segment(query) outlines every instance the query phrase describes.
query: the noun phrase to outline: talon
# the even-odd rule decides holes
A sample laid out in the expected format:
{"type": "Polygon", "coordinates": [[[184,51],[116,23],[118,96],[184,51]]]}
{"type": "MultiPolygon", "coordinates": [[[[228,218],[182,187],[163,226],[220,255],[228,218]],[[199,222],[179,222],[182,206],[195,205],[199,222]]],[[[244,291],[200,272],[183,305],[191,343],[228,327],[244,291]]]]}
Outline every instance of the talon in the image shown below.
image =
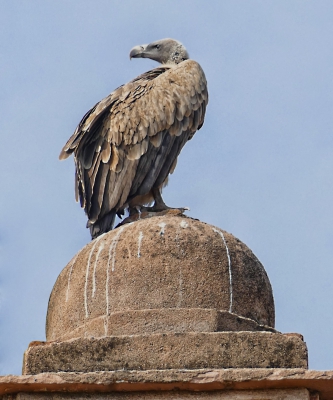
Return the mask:
{"type": "Polygon", "coordinates": [[[118,218],[122,219],[124,215],[124,211],[122,210],[120,211],[119,211],[115,214],[119,217],[118,218]]]}

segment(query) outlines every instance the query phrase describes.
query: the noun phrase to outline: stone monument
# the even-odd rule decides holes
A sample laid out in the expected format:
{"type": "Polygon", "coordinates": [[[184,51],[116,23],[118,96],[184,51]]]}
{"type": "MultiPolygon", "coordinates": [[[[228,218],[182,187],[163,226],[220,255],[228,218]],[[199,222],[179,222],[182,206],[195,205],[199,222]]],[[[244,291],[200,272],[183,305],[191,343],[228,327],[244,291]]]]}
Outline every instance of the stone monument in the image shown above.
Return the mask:
{"type": "Polygon", "coordinates": [[[95,239],[78,252],[59,275],[50,297],[46,325],[46,342],[32,342],[24,354],[23,376],[0,381],[0,394],[13,393],[19,400],[48,399],[170,399],[270,399],[274,400],[319,399],[333,398],[332,371],[320,374],[315,371],[308,371],[307,347],[300,334],[282,334],[275,329],[274,301],[270,282],[263,266],[247,246],[232,235],[214,226],[184,216],[168,213],[126,224],[95,239]]]}
{"type": "Polygon", "coordinates": [[[307,352],[306,345],[299,336],[286,336],[274,330],[274,303],[271,286],[263,266],[247,246],[230,234],[216,227],[182,216],[164,215],[127,224],[101,236],[87,245],[72,259],[59,276],[50,297],[46,327],[46,342],[31,345],[25,355],[24,374],[35,374],[45,372],[69,371],[82,372],[128,370],[222,368],[257,368],[264,367],[307,368],[307,352]]]}

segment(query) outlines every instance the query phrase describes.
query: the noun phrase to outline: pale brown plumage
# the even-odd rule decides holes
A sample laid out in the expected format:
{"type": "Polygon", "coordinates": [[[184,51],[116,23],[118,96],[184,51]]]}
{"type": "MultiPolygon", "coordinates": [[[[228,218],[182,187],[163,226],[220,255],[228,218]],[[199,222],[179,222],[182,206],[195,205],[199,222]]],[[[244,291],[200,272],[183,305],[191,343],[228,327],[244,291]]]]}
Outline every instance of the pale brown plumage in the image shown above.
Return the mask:
{"type": "Polygon", "coordinates": [[[64,147],[59,157],[65,160],[73,151],[76,168],[75,193],[88,217],[88,224],[93,238],[111,229],[113,225],[116,213],[121,214],[128,206],[131,210],[136,206],[147,204],[155,198],[155,209],[167,208],[160,196],[160,191],[176,164],[177,158],[183,146],[203,124],[206,106],[208,101],[207,85],[204,73],[198,63],[189,59],[186,49],[178,42],[171,39],[165,39],[148,45],[138,46],[132,49],[130,56],[136,58],[151,58],[164,64],[145,73],[117,89],[87,112],[73,134],[64,147]]]}

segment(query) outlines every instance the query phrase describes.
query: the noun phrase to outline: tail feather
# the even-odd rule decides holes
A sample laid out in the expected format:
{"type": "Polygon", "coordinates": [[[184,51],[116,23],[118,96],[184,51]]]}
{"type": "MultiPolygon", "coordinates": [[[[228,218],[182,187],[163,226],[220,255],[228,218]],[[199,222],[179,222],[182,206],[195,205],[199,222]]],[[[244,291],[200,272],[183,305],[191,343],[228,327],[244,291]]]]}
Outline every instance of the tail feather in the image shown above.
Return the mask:
{"type": "Polygon", "coordinates": [[[105,233],[113,229],[114,224],[116,215],[116,211],[111,211],[100,219],[93,223],[92,224],[88,222],[87,226],[90,230],[90,235],[91,233],[92,240],[105,233]]]}

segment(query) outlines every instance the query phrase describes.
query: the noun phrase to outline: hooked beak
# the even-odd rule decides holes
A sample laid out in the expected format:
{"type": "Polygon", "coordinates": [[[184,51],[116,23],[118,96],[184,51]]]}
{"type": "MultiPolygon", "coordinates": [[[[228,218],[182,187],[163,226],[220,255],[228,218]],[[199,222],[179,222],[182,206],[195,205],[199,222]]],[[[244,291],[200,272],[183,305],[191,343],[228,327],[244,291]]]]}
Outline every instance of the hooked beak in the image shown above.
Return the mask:
{"type": "Polygon", "coordinates": [[[132,48],[129,55],[130,59],[135,58],[145,58],[145,54],[144,52],[147,46],[147,44],[143,45],[139,45],[132,48]]]}

